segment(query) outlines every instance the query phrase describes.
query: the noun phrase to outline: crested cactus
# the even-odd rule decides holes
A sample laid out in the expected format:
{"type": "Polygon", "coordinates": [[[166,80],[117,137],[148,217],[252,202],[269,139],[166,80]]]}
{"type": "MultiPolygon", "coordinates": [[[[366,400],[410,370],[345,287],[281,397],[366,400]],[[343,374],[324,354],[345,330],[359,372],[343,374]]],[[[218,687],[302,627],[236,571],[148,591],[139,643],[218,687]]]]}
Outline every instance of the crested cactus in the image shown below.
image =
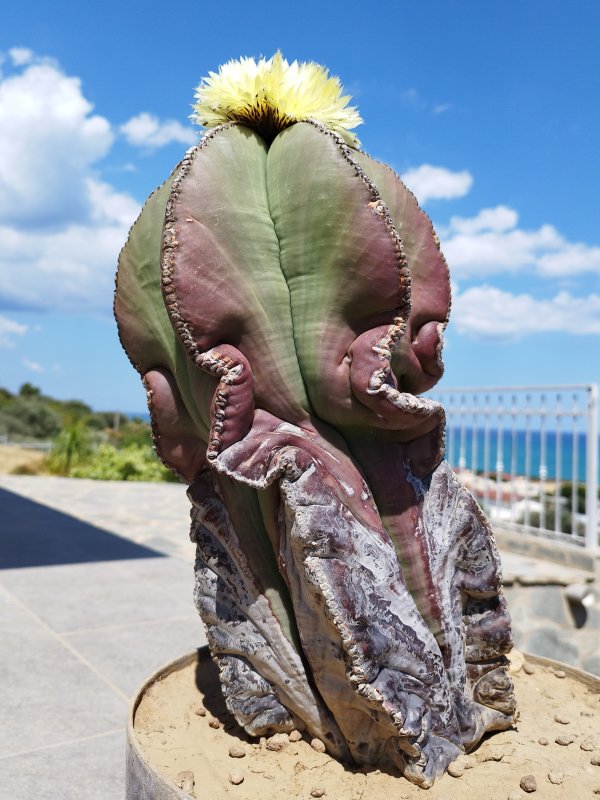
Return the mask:
{"type": "Polygon", "coordinates": [[[219,672],[228,708],[249,734],[262,735],[299,728],[322,740],[331,754],[352,763],[398,769],[413,782],[427,788],[461,752],[472,750],[487,731],[509,728],[516,714],[512,686],[506,670],[511,637],[493,534],[477,505],[443,460],[445,416],[442,406],[420,396],[442,376],[441,345],[450,305],[449,273],[430,221],[394,172],[361,151],[351,129],[361,121],[334,79],[315,64],[289,64],[278,54],[269,60],[230,62],[199,86],[195,117],[208,131],[145,205],[120,256],[115,306],[121,341],[146,387],[157,453],[189,486],[192,514],[191,537],[197,545],[195,598],[219,672]]]}

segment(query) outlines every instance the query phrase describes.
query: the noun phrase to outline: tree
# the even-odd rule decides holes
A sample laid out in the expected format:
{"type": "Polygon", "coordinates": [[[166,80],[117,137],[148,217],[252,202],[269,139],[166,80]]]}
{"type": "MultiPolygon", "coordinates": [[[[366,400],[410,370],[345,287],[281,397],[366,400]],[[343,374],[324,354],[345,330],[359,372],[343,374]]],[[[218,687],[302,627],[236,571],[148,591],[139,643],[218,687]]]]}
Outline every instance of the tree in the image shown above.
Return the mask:
{"type": "Polygon", "coordinates": [[[22,384],[19,390],[19,396],[26,398],[39,398],[41,395],[41,390],[35,386],[27,382],[22,384]]]}

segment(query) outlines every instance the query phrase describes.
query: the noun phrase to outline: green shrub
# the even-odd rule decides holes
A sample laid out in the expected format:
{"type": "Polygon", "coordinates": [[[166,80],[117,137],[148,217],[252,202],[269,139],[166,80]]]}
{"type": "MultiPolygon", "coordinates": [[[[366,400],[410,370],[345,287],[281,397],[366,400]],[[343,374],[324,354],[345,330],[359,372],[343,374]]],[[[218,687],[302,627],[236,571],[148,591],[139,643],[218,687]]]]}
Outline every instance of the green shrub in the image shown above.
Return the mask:
{"type": "Polygon", "coordinates": [[[573,486],[572,482],[566,482],[561,484],[560,491],[561,496],[566,499],[567,507],[571,512],[574,498],[576,502],[576,509],[577,513],[584,514],[586,510],[586,487],[585,483],[576,483],[575,499],[573,496],[573,486]]]}
{"type": "Polygon", "coordinates": [[[61,417],[54,411],[40,398],[34,395],[24,395],[11,398],[2,407],[0,424],[4,432],[22,438],[45,439],[51,438],[57,435],[61,428],[61,417]]]}
{"type": "Polygon", "coordinates": [[[74,468],[69,472],[70,477],[87,478],[102,480],[162,481],[176,481],[177,479],[159,462],[150,445],[131,444],[119,450],[110,444],[102,444],[95,452],[92,458],[85,463],[74,468]]]}
{"type": "Polygon", "coordinates": [[[140,420],[127,421],[125,424],[119,426],[118,430],[113,429],[108,431],[108,441],[115,446],[119,448],[128,447],[129,445],[148,446],[152,447],[152,439],[151,428],[149,424],[140,420]]]}

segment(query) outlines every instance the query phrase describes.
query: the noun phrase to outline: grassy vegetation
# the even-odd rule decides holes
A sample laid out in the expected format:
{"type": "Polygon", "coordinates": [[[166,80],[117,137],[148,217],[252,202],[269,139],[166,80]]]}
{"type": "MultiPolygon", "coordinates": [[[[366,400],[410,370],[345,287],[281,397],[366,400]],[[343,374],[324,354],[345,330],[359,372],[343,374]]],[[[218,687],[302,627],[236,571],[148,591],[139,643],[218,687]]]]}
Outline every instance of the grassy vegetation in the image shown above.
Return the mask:
{"type": "Polygon", "coordinates": [[[152,447],[150,424],[139,418],[131,420],[120,412],[95,412],[87,405],[79,400],[61,401],[42,394],[39,388],[26,382],[16,395],[0,387],[0,437],[14,451],[21,443],[51,442],[50,452],[43,458],[37,452],[32,459],[19,461],[11,472],[23,474],[46,474],[107,480],[176,481],[176,477],[159,462],[152,447]]]}

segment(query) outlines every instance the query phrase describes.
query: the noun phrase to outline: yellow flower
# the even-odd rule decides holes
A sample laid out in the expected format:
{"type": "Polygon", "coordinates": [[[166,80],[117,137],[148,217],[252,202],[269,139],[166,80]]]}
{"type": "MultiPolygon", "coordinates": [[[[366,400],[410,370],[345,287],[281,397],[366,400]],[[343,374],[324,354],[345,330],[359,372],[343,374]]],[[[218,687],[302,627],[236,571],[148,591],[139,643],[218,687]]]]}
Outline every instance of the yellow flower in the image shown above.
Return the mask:
{"type": "Polygon", "coordinates": [[[340,134],[349,145],[356,147],[360,142],[350,130],[363,122],[356,108],[348,106],[350,95],[342,96],[342,88],[338,78],[330,77],[327,69],[313,62],[289,64],[279,51],[269,60],[262,58],[257,62],[251,58],[232,60],[220,67],[218,73],[210,72],[208,77],[204,78],[196,90],[193,121],[205,127],[214,127],[229,121],[238,121],[255,129],[269,141],[285,127],[302,120],[313,119],[340,134]]]}

